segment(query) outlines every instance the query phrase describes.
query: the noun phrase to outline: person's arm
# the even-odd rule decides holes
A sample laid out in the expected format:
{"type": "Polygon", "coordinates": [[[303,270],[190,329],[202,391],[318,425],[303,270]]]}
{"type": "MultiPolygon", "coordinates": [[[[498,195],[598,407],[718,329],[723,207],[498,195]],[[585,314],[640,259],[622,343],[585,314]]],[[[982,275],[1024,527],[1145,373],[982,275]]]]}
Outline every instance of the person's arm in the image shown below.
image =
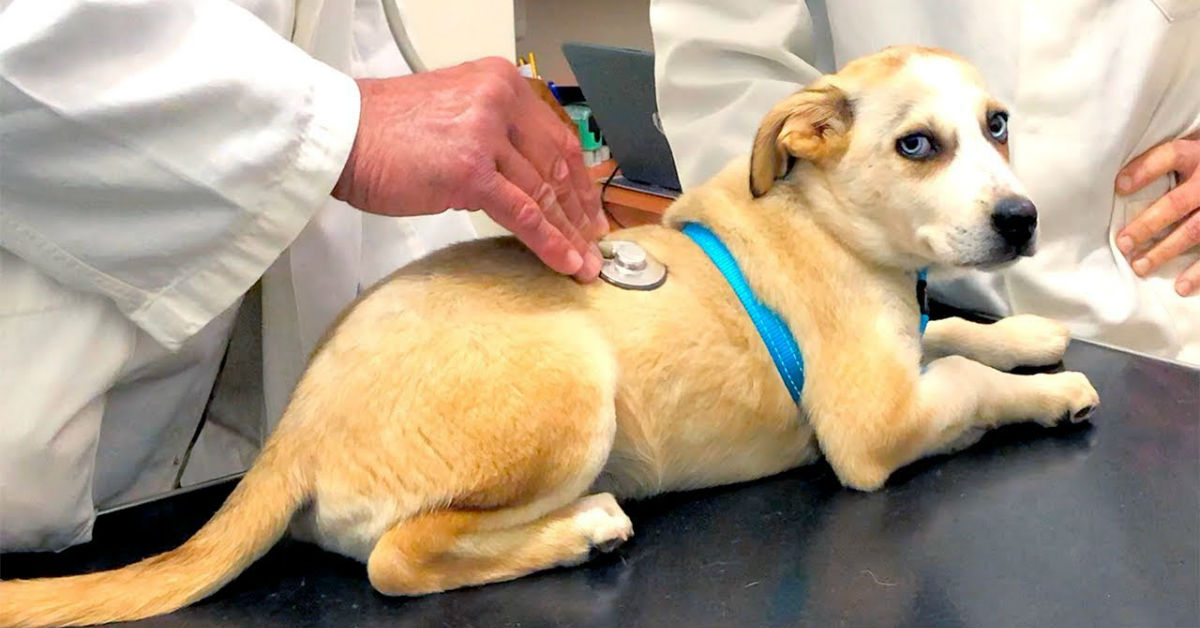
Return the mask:
{"type": "Polygon", "coordinates": [[[242,295],[298,234],[337,183],[355,138],[361,101],[355,81],[306,55],[245,10],[222,0],[150,0],[115,2],[16,0],[0,7],[0,243],[63,283],[112,298],[128,317],[167,347],[176,347],[242,295]]]}
{"type": "Polygon", "coordinates": [[[813,17],[803,0],[747,0],[730,3],[712,0],[651,0],[650,17],[654,43],[657,98],[660,118],[674,155],[680,181],[685,189],[703,182],[724,167],[732,158],[748,153],[762,117],[777,102],[821,74],[808,60],[813,58],[813,17]]]}

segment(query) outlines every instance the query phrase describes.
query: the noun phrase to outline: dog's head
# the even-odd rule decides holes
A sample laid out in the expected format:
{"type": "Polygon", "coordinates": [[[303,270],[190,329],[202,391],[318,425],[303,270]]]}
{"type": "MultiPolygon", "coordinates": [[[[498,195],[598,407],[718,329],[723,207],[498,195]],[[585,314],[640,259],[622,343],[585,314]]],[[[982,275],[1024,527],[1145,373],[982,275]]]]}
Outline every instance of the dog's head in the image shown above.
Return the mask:
{"type": "Polygon", "coordinates": [[[931,263],[981,267],[996,266],[1034,253],[1037,212],[1008,165],[1008,114],[1004,106],[991,97],[977,69],[952,54],[927,48],[895,47],[849,63],[836,74],[825,76],[778,104],[768,113],[756,135],[750,165],[750,189],[755,198],[769,194],[803,194],[825,227],[882,262],[909,266],[931,263]]]}

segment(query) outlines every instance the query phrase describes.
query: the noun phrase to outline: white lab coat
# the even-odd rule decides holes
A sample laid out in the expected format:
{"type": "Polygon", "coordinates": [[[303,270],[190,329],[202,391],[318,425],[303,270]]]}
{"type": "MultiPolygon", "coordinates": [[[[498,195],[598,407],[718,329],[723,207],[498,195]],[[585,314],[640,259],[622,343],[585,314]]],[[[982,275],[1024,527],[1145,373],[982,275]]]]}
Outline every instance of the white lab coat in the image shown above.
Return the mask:
{"type": "MultiPolygon", "coordinates": [[[[400,220],[363,214],[328,197],[352,145],[358,122],[358,92],[352,78],[408,73],[388,30],[380,0],[166,0],[82,1],[0,0],[0,340],[0,549],[57,549],[88,540],[95,510],[159,494],[172,489],[216,375],[245,292],[261,278],[261,330],[246,323],[247,338],[261,337],[261,364],[253,364],[256,348],[235,344],[229,362],[259,377],[259,407],[245,407],[222,434],[202,437],[191,457],[193,482],[245,467],[269,422],[277,418],[311,350],[336,315],[359,291],[393,269],[446,244],[476,236],[465,213],[400,220]]],[[[247,384],[235,373],[222,377],[234,388],[247,384]]]]}
{"type": "Polygon", "coordinates": [[[1200,297],[1181,298],[1172,287],[1178,272],[1200,257],[1196,249],[1140,280],[1114,245],[1114,234],[1174,183],[1165,177],[1129,198],[1117,197],[1112,188],[1121,166],[1152,146],[1200,131],[1200,0],[955,0],[839,0],[833,2],[790,0],[652,0],[651,19],[655,47],[659,113],[685,187],[704,181],[735,155],[747,152],[761,116],[778,100],[823,72],[830,72],[850,60],[894,44],[926,44],[958,52],[980,68],[995,94],[1012,108],[1011,135],[1012,165],[1040,209],[1039,252],[1006,270],[991,274],[969,272],[931,282],[931,290],[949,303],[999,314],[1031,312],[1064,320],[1078,336],[1167,359],[1200,365],[1200,297]]]}

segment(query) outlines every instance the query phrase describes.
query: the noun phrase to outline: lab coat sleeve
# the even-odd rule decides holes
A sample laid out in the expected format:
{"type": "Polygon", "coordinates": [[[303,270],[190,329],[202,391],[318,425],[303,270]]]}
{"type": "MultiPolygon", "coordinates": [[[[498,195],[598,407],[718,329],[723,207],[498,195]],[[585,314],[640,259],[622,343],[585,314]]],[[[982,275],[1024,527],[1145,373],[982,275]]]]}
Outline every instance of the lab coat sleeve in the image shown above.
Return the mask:
{"type": "Polygon", "coordinates": [[[357,130],[360,98],[355,81],[308,56],[250,13],[226,0],[19,0],[0,2],[0,244],[65,285],[109,296],[131,320],[168,348],[177,347],[227,308],[257,280],[327,200],[347,158],[357,130]]]}
{"type": "Polygon", "coordinates": [[[723,168],[733,158],[748,153],[762,117],[777,102],[821,74],[803,56],[810,56],[813,45],[813,17],[803,0],[652,0],[650,11],[655,57],[656,90],[660,119],[669,142],[683,188],[702,183],[723,168]]]}

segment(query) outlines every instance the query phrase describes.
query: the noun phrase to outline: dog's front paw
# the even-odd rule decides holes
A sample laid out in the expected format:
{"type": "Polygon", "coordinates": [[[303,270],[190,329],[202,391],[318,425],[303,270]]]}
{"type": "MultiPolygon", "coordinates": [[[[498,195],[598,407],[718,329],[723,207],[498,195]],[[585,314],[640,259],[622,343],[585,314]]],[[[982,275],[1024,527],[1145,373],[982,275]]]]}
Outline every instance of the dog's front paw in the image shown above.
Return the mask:
{"type": "Polygon", "coordinates": [[[611,552],[633,536],[632,523],[609,492],[582,497],[576,505],[578,510],[574,516],[574,520],[578,528],[588,540],[591,548],[602,553],[611,552]]]}
{"type": "Polygon", "coordinates": [[[1056,321],[1039,316],[1026,314],[1007,317],[993,324],[994,330],[998,334],[992,348],[991,365],[1001,370],[1010,370],[1020,367],[1039,367],[1055,365],[1062,361],[1070,341],[1070,332],[1066,326],[1056,321]]]}
{"type": "Polygon", "coordinates": [[[1041,388],[1037,397],[1038,406],[1034,412],[1034,417],[1041,423],[1048,426],[1067,421],[1075,423],[1087,420],[1100,403],[1098,394],[1086,376],[1077,372],[1064,372],[1060,373],[1034,375],[1041,388]]]}

